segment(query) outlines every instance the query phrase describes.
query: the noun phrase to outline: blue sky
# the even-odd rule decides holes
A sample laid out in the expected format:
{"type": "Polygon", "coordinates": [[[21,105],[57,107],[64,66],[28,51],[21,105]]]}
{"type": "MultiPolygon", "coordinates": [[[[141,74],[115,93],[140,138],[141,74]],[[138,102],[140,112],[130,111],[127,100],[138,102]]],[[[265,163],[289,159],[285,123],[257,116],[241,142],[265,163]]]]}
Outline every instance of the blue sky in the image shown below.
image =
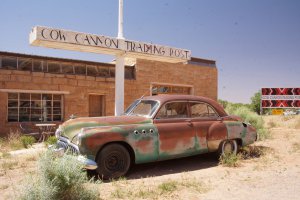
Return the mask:
{"type": "MultiPolygon", "coordinates": [[[[218,92],[219,98],[235,102],[248,103],[252,95],[262,87],[300,87],[300,1],[295,0],[180,0],[124,0],[124,35],[127,39],[171,46],[192,50],[192,56],[216,60],[219,73],[219,87],[218,92]]],[[[29,32],[33,26],[39,25],[116,37],[117,35],[118,9],[118,0],[74,0],[70,1],[64,0],[25,0],[2,0],[0,6],[0,51],[6,51],[31,54],[107,62],[111,61],[114,57],[94,54],[61,50],[30,46],[28,40],[29,32]]]]}

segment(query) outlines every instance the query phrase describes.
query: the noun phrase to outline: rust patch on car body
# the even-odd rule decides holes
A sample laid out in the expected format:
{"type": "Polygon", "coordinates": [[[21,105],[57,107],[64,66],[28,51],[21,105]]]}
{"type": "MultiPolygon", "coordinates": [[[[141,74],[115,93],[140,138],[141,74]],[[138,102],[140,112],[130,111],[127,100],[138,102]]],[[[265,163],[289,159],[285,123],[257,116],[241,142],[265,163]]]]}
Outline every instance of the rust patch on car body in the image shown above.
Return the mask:
{"type": "Polygon", "coordinates": [[[80,149],[83,154],[94,155],[96,158],[97,152],[105,145],[111,142],[123,142],[129,145],[132,149],[135,155],[135,162],[140,163],[154,161],[158,159],[158,133],[156,127],[152,123],[148,123],[150,124],[121,125],[87,128],[83,129],[80,136],[83,144],[79,145],[85,147],[80,149]]]}

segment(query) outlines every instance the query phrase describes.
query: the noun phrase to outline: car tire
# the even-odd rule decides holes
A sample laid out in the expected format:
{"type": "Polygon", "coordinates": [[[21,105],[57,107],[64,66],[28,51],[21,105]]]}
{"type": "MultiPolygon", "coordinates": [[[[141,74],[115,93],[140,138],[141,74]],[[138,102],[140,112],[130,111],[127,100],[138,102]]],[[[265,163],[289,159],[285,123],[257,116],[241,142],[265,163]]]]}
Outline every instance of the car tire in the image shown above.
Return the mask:
{"type": "Polygon", "coordinates": [[[96,169],[98,174],[100,178],[105,179],[113,179],[118,178],[125,175],[128,171],[131,163],[130,155],[126,148],[123,146],[119,144],[110,144],[106,146],[105,146],[100,152],[97,159],[98,168],[96,169]]]}
{"type": "Polygon", "coordinates": [[[237,154],[238,150],[238,145],[236,140],[225,140],[220,144],[219,149],[218,151],[219,155],[224,155],[230,153],[237,154]]]}

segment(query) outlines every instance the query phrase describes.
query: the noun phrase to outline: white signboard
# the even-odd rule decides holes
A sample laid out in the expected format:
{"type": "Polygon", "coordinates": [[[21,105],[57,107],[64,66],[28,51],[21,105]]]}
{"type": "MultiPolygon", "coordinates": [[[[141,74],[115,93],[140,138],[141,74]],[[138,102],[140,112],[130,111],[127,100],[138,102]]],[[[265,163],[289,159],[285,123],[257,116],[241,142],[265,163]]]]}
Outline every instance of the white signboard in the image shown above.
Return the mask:
{"type": "Polygon", "coordinates": [[[184,62],[191,59],[191,51],[189,50],[182,49],[159,45],[128,40],[119,39],[111,37],[86,33],[77,32],[65,30],[46,27],[37,26],[32,29],[30,36],[30,43],[31,45],[48,47],[60,49],[89,52],[115,55],[119,54],[123,54],[127,57],[155,60],[175,63],[178,62],[184,62]]]}

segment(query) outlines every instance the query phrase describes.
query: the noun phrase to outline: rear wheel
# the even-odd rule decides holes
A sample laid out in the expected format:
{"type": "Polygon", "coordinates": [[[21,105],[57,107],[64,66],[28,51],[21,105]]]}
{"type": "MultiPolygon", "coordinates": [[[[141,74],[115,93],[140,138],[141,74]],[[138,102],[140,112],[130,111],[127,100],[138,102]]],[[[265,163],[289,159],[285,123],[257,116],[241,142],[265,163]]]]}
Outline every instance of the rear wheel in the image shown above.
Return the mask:
{"type": "Polygon", "coordinates": [[[129,169],[130,165],[130,157],[129,153],[125,147],[119,144],[109,144],[102,149],[97,159],[98,168],[97,169],[97,173],[99,174],[100,178],[107,179],[112,179],[120,177],[125,175],[129,169]]]}
{"type": "Polygon", "coordinates": [[[222,142],[219,147],[219,155],[232,154],[237,154],[238,148],[237,141],[235,140],[226,140],[222,142]]]}

